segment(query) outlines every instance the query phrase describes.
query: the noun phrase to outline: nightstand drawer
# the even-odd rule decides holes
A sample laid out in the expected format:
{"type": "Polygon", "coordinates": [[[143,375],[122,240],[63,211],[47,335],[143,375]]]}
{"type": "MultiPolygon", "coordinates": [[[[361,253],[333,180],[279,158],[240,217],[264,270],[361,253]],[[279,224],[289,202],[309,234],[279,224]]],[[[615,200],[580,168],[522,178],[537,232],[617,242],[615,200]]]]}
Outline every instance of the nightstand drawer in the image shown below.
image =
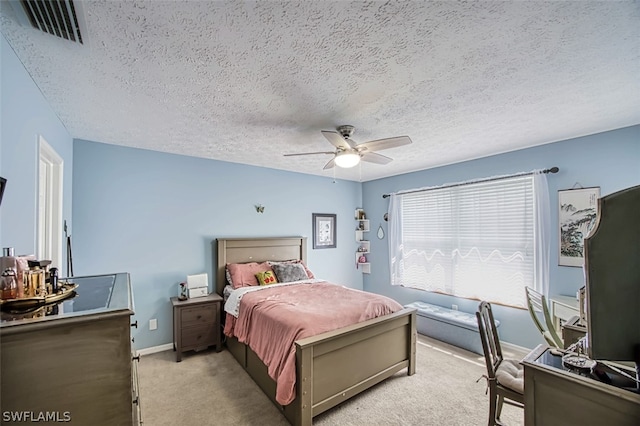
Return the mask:
{"type": "Polygon", "coordinates": [[[181,333],[182,349],[205,347],[216,343],[215,325],[206,325],[208,326],[203,326],[184,328],[181,333]]]}
{"type": "Polygon", "coordinates": [[[202,324],[212,324],[217,321],[217,304],[206,304],[206,305],[190,307],[181,309],[181,316],[182,326],[185,327],[202,324]]]}

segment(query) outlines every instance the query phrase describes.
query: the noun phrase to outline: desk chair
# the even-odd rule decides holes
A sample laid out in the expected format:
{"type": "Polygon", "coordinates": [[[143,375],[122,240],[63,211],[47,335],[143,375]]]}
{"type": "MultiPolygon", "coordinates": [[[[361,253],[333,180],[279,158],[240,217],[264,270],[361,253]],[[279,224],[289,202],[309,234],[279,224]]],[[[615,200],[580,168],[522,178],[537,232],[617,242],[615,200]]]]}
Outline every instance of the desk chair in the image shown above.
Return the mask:
{"type": "Polygon", "coordinates": [[[480,303],[476,316],[487,368],[487,375],[482,377],[487,378],[490,401],[490,405],[488,425],[492,426],[497,425],[501,426],[500,415],[504,403],[524,408],[524,374],[523,367],[518,360],[508,359],[503,358],[501,347],[490,304],[484,301],[480,303]]]}
{"type": "Polygon", "coordinates": [[[529,287],[525,287],[528,310],[534,323],[548,344],[553,348],[562,349],[564,348],[563,339],[558,334],[553,323],[546,300],[545,296],[541,294],[529,287]],[[538,312],[542,312],[545,320],[546,328],[538,316],[538,312]]]}

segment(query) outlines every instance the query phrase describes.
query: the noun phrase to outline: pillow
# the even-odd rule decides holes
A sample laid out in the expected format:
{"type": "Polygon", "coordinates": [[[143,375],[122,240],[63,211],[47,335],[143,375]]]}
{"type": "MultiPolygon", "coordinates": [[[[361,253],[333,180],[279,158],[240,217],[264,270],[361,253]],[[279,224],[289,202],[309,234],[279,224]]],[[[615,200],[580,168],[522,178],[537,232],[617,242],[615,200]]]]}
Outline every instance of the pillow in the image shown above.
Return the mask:
{"type": "Polygon", "coordinates": [[[248,263],[239,263],[227,264],[226,266],[229,272],[231,279],[231,284],[234,289],[249,286],[257,286],[258,282],[255,274],[266,271],[272,270],[270,265],[266,262],[260,263],[250,262],[248,263]]]}
{"type": "Polygon", "coordinates": [[[298,262],[302,265],[306,272],[309,279],[314,279],[315,277],[313,273],[311,272],[303,261],[300,260],[296,262],[298,262]]]}
{"type": "Polygon", "coordinates": [[[498,383],[518,393],[523,394],[524,392],[524,371],[522,365],[520,365],[519,361],[512,359],[503,359],[496,371],[496,379],[498,383]]]}
{"type": "Polygon", "coordinates": [[[278,281],[272,269],[267,271],[256,273],[255,275],[258,281],[261,286],[278,283],[278,281]]]}
{"type": "Polygon", "coordinates": [[[301,264],[304,268],[309,279],[313,279],[315,278],[314,274],[310,271],[302,260],[291,259],[293,260],[281,261],[271,261],[267,262],[272,266],[275,264],[292,263],[297,263],[301,264]]]}
{"type": "Polygon", "coordinates": [[[234,289],[233,288],[230,284],[226,284],[223,290],[223,299],[225,303],[229,297],[231,293],[234,289]]]}
{"type": "Polygon", "coordinates": [[[284,283],[288,282],[304,280],[308,279],[308,276],[303,266],[299,263],[279,263],[277,264],[273,264],[272,268],[279,282],[284,283]]]}

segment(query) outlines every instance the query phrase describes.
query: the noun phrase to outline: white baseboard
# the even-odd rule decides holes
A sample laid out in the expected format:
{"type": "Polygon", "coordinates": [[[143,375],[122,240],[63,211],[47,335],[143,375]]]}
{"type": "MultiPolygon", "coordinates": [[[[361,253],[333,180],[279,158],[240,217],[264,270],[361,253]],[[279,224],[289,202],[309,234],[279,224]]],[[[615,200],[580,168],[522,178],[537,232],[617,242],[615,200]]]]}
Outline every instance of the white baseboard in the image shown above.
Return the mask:
{"type": "Polygon", "coordinates": [[[500,343],[503,350],[503,351],[507,351],[519,353],[526,354],[530,353],[532,349],[531,349],[517,345],[507,342],[501,340],[500,343]]]}
{"type": "Polygon", "coordinates": [[[162,345],[146,348],[144,348],[136,351],[136,354],[140,356],[150,355],[151,354],[165,351],[174,349],[173,348],[173,343],[170,343],[162,345]]]}

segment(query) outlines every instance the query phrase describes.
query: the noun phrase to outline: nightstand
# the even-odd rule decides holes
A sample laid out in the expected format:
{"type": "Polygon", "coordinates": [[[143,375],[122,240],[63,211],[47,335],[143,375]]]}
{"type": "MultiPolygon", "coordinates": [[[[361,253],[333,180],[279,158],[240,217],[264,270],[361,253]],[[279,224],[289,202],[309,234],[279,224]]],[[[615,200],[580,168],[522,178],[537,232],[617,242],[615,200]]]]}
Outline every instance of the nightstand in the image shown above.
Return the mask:
{"type": "Polygon", "coordinates": [[[223,298],[216,294],[208,294],[210,295],[180,301],[177,297],[172,297],[171,300],[173,307],[173,342],[176,353],[176,361],[180,363],[182,356],[182,352],[190,350],[201,350],[211,346],[215,345],[218,352],[222,350],[221,339],[221,335],[220,318],[223,298]]]}

